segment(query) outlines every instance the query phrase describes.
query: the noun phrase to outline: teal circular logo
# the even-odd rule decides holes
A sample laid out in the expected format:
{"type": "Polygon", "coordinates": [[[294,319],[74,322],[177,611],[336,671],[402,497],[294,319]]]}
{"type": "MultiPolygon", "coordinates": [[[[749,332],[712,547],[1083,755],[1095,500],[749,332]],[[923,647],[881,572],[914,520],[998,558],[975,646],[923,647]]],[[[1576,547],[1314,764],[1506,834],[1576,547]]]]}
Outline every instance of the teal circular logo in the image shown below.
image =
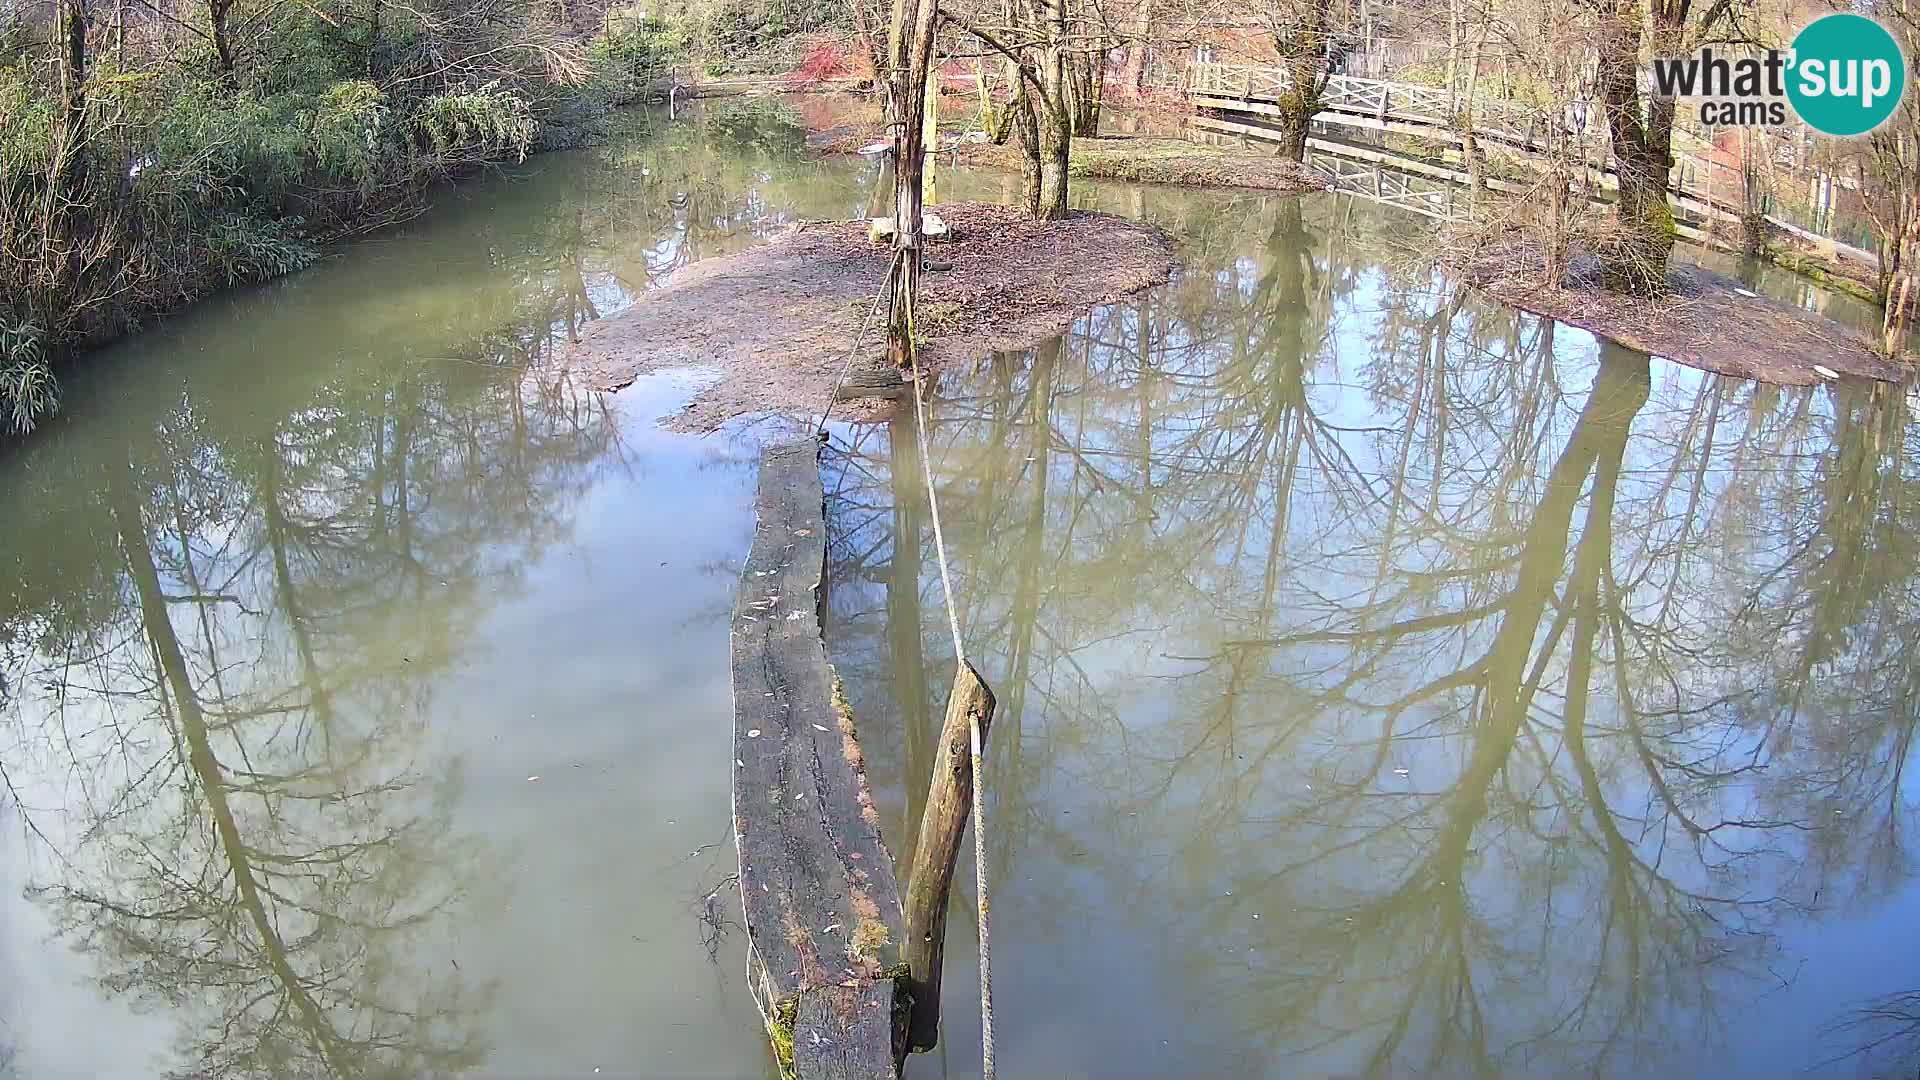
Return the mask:
{"type": "Polygon", "coordinates": [[[1829,14],[1813,21],[1793,41],[1787,85],[1789,102],[1802,120],[1815,130],[1833,136],[1859,136],[1875,130],[1894,113],[1906,88],[1907,66],[1899,44],[1890,32],[1873,19],[1854,14],[1829,14]]]}

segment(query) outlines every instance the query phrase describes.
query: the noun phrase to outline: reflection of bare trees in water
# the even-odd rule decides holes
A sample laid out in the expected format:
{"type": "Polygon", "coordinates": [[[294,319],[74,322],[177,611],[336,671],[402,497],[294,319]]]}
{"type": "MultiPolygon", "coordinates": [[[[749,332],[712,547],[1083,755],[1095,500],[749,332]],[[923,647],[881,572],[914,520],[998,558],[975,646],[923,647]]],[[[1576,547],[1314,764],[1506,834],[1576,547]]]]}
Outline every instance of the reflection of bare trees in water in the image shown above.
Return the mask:
{"type": "Polygon", "coordinates": [[[1872,1076],[1920,1076],[1920,990],[1884,995],[1854,1009],[1831,1024],[1829,1031],[1846,1049],[1821,1064],[1831,1065],[1857,1058],[1868,1068],[1879,1067],[1872,1076]]]}
{"type": "Polygon", "coordinates": [[[618,144],[601,152],[607,167],[590,175],[591,202],[605,213],[600,219],[620,234],[651,236],[650,244],[623,244],[607,254],[606,265],[630,293],[665,283],[673,274],[699,260],[740,251],[801,220],[844,218],[859,213],[866,196],[849,192],[851,163],[810,154],[804,146],[804,131],[778,107],[758,100],[697,104],[676,122],[650,121],[660,126],[653,137],[643,142],[618,144]]]}
{"type": "MultiPolygon", "coordinates": [[[[1084,873],[1044,877],[1060,893],[1020,917],[1044,938],[1116,902],[1141,926],[1166,927],[1213,1009],[1228,1001],[1238,1045],[1372,1075],[1625,1070],[1719,1028],[1731,1003],[1778,983],[1779,922],[1885,894],[1911,860],[1900,831],[1912,809],[1901,778],[1920,704],[1920,613],[1906,416],[1893,395],[1834,399],[1655,371],[1641,355],[1566,347],[1554,327],[1426,282],[1389,279],[1354,249],[1338,202],[1266,207],[1251,248],[1233,238],[1164,293],[1100,310],[1061,342],[944,378],[933,438],[969,642],[1004,689],[993,754],[1003,859],[1049,860],[1099,874],[1105,890],[1068,896],[1084,873]],[[1083,803],[1148,833],[1106,850],[1079,819],[1083,803]]],[[[830,574],[846,612],[886,613],[886,632],[835,643],[838,663],[880,671],[924,663],[899,619],[929,601],[912,506],[889,450],[855,447],[829,509],[845,540],[830,574]],[[884,583],[884,605],[850,579],[884,583]]],[[[924,703],[925,682],[896,673],[893,694],[924,703]]],[[[927,744],[907,725],[906,763],[927,744]]]]}
{"type": "Polygon", "coordinates": [[[8,729],[8,759],[64,811],[34,810],[55,846],[37,893],[72,939],[98,956],[106,987],[177,1010],[186,1073],[197,1076],[452,1076],[479,1064],[486,1049],[476,1025],[493,992],[465,979],[443,942],[460,905],[491,888],[486,849],[451,826],[461,772],[427,726],[434,686],[466,652],[465,630],[514,588],[523,563],[565,533],[565,509],[620,450],[613,419],[559,375],[524,376],[508,366],[435,371],[404,367],[380,383],[343,382],[253,436],[178,411],[150,443],[131,438],[61,478],[102,493],[64,523],[89,548],[63,566],[79,578],[41,583],[57,595],[90,595],[93,581],[115,583],[116,604],[75,612],[44,604],[10,629],[37,642],[35,666],[8,729]]]}
{"type": "MultiPolygon", "coordinates": [[[[9,1018],[16,1012],[10,999],[14,991],[12,987],[0,987],[0,1080],[12,1080],[17,1075],[14,1066],[17,1055],[13,1025],[9,1018]]],[[[6,791],[0,789],[0,829],[11,826],[11,795],[6,791]]],[[[9,958],[0,953],[0,964],[9,963],[9,958]]],[[[5,843],[4,833],[0,833],[0,843],[5,843]]],[[[0,709],[5,707],[4,699],[0,698],[0,709]]]]}
{"type": "Polygon", "coordinates": [[[20,447],[0,503],[9,530],[0,560],[34,564],[0,600],[0,759],[26,792],[25,841],[36,850],[34,893],[69,939],[92,954],[110,991],[169,1006],[179,1020],[180,1067],[191,1076],[450,1076],[479,1065],[487,1049],[480,1027],[493,990],[463,975],[448,943],[463,909],[484,903],[499,879],[486,845],[455,827],[461,762],[429,720],[437,687],[470,655],[469,635],[543,549],[566,538],[570,507],[604,470],[633,467],[607,402],[572,385],[555,361],[568,340],[635,290],[694,260],[759,241],[794,217],[845,216],[849,196],[797,148],[759,138],[770,125],[750,117],[733,124],[697,124],[589,150],[576,168],[531,171],[490,191],[487,206],[450,205],[450,226],[420,233],[423,258],[365,256],[351,275],[319,271],[281,286],[300,301],[282,306],[271,291],[233,301],[252,325],[243,345],[215,318],[158,331],[159,370],[173,370],[177,354],[200,354],[190,387],[168,386],[156,416],[138,415],[117,438],[20,447]],[[291,341],[292,360],[262,379],[256,340],[291,341]]]}

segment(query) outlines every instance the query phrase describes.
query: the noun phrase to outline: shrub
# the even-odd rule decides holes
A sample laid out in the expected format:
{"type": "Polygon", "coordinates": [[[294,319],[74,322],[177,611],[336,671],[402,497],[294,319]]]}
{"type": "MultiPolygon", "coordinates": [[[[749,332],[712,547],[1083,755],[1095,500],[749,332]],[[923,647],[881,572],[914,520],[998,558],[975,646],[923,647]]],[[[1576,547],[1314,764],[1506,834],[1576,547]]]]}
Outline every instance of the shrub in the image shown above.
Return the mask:
{"type": "Polygon", "coordinates": [[[846,51],[833,42],[823,42],[811,48],[793,74],[793,81],[800,85],[819,83],[827,79],[847,75],[851,70],[846,51]]]}
{"type": "Polygon", "coordinates": [[[263,220],[239,213],[230,213],[215,222],[209,231],[207,244],[211,260],[223,273],[228,285],[282,276],[310,265],[318,256],[317,250],[300,235],[302,220],[296,217],[263,220]]]}
{"type": "Polygon", "coordinates": [[[536,125],[526,100],[492,83],[471,91],[436,94],[428,98],[412,119],[420,146],[429,152],[432,167],[442,170],[495,161],[523,159],[532,144],[536,125]]]}
{"type": "Polygon", "coordinates": [[[683,58],[688,45],[688,33],[683,25],[670,25],[635,8],[625,7],[609,10],[602,33],[589,46],[589,55],[626,93],[617,100],[630,100],[645,92],[650,85],[667,76],[683,58]]]}
{"type": "Polygon", "coordinates": [[[24,323],[0,327],[0,426],[16,435],[32,431],[38,418],[52,412],[57,405],[58,391],[50,370],[42,359],[39,327],[24,323]]]}
{"type": "Polygon", "coordinates": [[[457,171],[521,159],[533,148],[580,142],[605,119],[618,86],[674,63],[684,52],[686,34],[630,9],[615,13],[588,63],[542,5],[487,5],[426,17],[403,5],[387,5],[380,21],[335,17],[333,0],[268,7],[236,24],[236,69],[222,75],[203,34],[160,32],[90,56],[79,112],[69,115],[41,34],[20,49],[0,33],[0,432],[25,430],[57,401],[51,372],[64,352],[110,338],[143,318],[220,287],[286,274],[312,263],[323,239],[363,227],[416,200],[431,181],[457,171]]]}
{"type": "Polygon", "coordinates": [[[321,96],[313,112],[311,152],[313,168],[323,174],[347,178],[363,193],[371,193],[385,177],[384,145],[391,110],[384,93],[374,83],[360,79],[333,83],[321,96]]]}

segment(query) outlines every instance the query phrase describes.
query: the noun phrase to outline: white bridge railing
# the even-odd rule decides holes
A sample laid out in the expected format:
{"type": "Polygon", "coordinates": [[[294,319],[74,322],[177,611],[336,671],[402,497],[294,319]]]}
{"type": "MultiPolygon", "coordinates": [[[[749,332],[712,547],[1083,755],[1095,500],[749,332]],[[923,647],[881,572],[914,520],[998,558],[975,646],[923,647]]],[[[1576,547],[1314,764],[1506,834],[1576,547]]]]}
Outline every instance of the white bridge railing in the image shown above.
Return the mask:
{"type": "MultiPolygon", "coordinates": [[[[1317,121],[1378,129],[1427,128],[1431,138],[1459,143],[1459,100],[1442,87],[1329,74],[1321,91],[1317,121]]],[[[1472,102],[1472,127],[1476,138],[1527,154],[1544,154],[1558,124],[1573,156],[1598,169],[1610,168],[1600,104],[1584,98],[1571,101],[1558,113],[1516,102],[1477,97],[1472,102]]],[[[1276,104],[1292,85],[1289,71],[1281,67],[1201,61],[1191,67],[1188,90],[1195,103],[1211,108],[1271,115],[1279,111],[1276,104]]],[[[1671,188],[1676,194],[1738,217],[1738,208],[1714,199],[1698,181],[1706,172],[1706,164],[1697,154],[1709,145],[1702,137],[1676,127],[1676,173],[1671,188]]]]}
{"type": "MultiPolygon", "coordinates": [[[[1327,76],[1320,96],[1320,109],[1369,117],[1383,123],[1389,121],[1455,129],[1461,102],[1443,88],[1335,74],[1327,76]]],[[[1189,89],[1192,95],[1248,101],[1277,101],[1290,88],[1291,78],[1286,68],[1205,61],[1192,65],[1189,89]]],[[[1552,132],[1553,117],[1547,110],[1527,107],[1523,104],[1479,97],[1471,103],[1475,134],[1527,146],[1539,146],[1552,132]]],[[[1590,119],[1600,114],[1590,101],[1575,101],[1558,118],[1564,132],[1576,138],[1588,130],[1590,119]]]]}

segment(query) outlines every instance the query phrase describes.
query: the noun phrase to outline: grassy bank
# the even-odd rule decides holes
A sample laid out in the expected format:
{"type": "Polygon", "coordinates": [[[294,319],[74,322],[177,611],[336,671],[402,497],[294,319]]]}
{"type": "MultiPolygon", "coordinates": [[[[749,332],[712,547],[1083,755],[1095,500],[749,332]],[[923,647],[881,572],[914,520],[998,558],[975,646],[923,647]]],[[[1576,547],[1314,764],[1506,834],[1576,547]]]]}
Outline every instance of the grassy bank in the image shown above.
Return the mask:
{"type": "Polygon", "coordinates": [[[640,97],[675,66],[694,64],[692,45],[707,23],[666,23],[632,9],[561,8],[522,0],[488,0],[456,6],[390,7],[381,0],[318,0],[312,3],[222,0],[164,16],[147,9],[90,10],[82,0],[60,0],[54,10],[0,24],[0,435],[25,433],[59,405],[58,369],[72,354],[137,329],[148,319],[218,290],[298,271],[335,243],[404,218],[423,206],[430,187],[544,150],[581,145],[604,130],[613,107],[640,97]]]}

